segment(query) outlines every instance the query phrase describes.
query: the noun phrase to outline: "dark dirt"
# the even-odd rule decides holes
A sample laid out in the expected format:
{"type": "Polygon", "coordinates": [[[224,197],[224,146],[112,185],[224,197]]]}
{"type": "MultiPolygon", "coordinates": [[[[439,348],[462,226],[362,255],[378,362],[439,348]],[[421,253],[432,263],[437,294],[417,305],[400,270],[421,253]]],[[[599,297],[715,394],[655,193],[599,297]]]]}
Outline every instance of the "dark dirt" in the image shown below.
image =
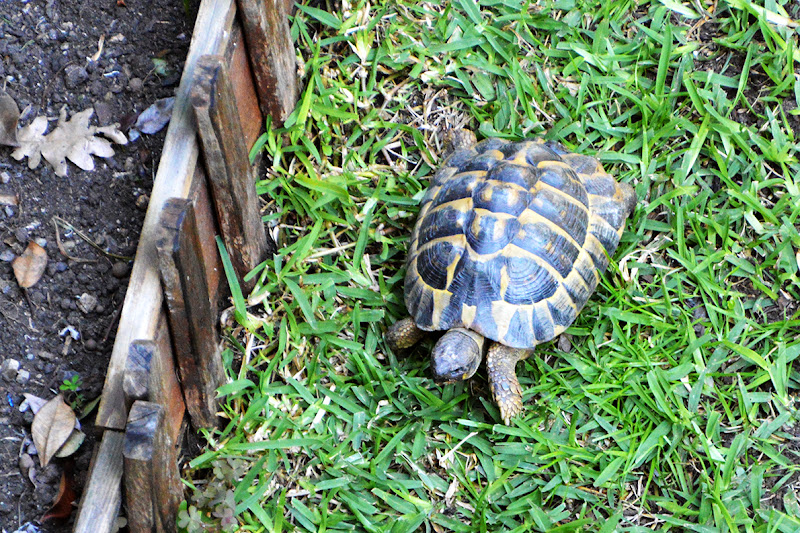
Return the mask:
{"type": "MultiPolygon", "coordinates": [[[[35,452],[30,442],[32,413],[18,411],[25,392],[48,399],[58,393],[65,380],[79,376],[80,391],[64,392],[67,401],[86,406],[101,393],[132,261],[120,257],[133,257],[165,131],[116,148],[112,159],[95,159],[95,171],[83,171],[70,163],[67,177],[60,178],[44,160],[34,171],[10,157],[11,148],[0,146],[0,194],[18,195],[19,206],[0,206],[0,365],[15,360],[21,371],[10,370],[0,384],[0,531],[71,531],[71,520],[37,522],[50,508],[64,470],[74,466],[75,489],[80,498],[94,444],[93,412],[81,421],[88,438],[76,454],[42,469],[34,455],[33,482],[19,471],[20,454],[35,452]],[[49,263],[42,279],[24,294],[18,285],[10,263],[33,240],[45,246],[49,263]],[[90,306],[79,306],[79,298],[86,293],[90,306]],[[80,335],[76,341],[64,330],[70,327],[80,335]],[[75,229],[53,223],[57,216],[75,229]]],[[[104,125],[116,122],[129,126],[137,115],[156,100],[174,94],[191,37],[196,0],[187,15],[182,0],[29,0],[0,1],[0,84],[22,110],[21,127],[40,115],[56,119],[64,106],[69,116],[93,106],[96,111],[91,124],[104,125]]]]}

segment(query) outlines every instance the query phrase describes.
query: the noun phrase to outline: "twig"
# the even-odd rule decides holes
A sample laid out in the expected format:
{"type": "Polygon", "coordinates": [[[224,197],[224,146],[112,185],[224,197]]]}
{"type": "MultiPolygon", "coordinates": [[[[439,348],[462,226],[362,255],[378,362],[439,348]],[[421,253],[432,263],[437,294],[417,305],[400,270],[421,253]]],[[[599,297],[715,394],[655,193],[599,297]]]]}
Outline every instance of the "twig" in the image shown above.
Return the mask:
{"type": "Polygon", "coordinates": [[[68,222],[58,216],[54,216],[52,220],[63,227],[72,231],[79,237],[85,241],[91,246],[107,257],[125,261],[132,261],[132,257],[115,254],[105,251],[87,235],[73,226],[68,222]]]}

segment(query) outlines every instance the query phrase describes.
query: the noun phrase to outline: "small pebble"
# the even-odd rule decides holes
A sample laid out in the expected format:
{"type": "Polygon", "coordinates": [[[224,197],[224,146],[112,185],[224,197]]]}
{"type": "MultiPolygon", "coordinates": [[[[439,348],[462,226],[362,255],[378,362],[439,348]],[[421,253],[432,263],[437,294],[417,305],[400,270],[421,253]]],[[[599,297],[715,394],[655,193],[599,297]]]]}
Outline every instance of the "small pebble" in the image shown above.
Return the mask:
{"type": "Polygon", "coordinates": [[[20,368],[20,364],[17,360],[9,358],[4,361],[0,367],[0,374],[5,380],[11,381],[16,378],[18,372],[20,368]]]}
{"type": "Polygon", "coordinates": [[[77,306],[80,311],[85,314],[91,313],[97,307],[98,301],[97,297],[88,293],[83,293],[78,300],[77,306]]]}
{"type": "Polygon", "coordinates": [[[129,80],[128,85],[128,89],[133,92],[138,92],[142,90],[143,86],[143,82],[139,77],[134,77],[129,80]]]}
{"type": "Polygon", "coordinates": [[[17,256],[10,250],[6,250],[1,253],[0,254],[0,261],[6,262],[10,262],[14,260],[17,256]]]}
{"type": "Polygon", "coordinates": [[[3,171],[4,172],[0,172],[0,183],[5,184],[9,183],[11,179],[10,175],[7,172],[3,171]]]}
{"type": "Polygon", "coordinates": [[[72,64],[67,66],[64,71],[65,77],[65,84],[68,89],[73,89],[88,80],[89,75],[86,69],[81,66],[72,64]]]}
{"type": "Polygon", "coordinates": [[[130,268],[127,262],[118,261],[113,264],[111,271],[112,275],[116,278],[121,279],[127,277],[130,271],[130,268]]]}
{"type": "Polygon", "coordinates": [[[43,359],[49,360],[53,360],[57,358],[58,357],[54,354],[50,352],[43,350],[42,350],[38,352],[38,356],[43,359]]]}
{"type": "Polygon", "coordinates": [[[63,272],[67,270],[69,266],[65,263],[61,261],[55,263],[56,268],[57,272],[63,272]]]}
{"type": "Polygon", "coordinates": [[[20,383],[21,384],[27,384],[30,379],[30,375],[29,371],[22,369],[18,371],[16,378],[16,382],[20,383]]]}
{"type": "Polygon", "coordinates": [[[93,351],[97,349],[97,342],[93,339],[89,339],[85,342],[85,346],[87,350],[93,351]]]}

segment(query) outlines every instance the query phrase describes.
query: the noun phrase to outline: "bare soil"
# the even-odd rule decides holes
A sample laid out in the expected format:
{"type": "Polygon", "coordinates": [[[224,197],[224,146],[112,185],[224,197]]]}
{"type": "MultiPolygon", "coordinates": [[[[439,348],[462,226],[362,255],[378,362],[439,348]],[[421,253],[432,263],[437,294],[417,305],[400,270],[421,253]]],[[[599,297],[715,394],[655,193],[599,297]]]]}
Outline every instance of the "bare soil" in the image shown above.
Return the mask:
{"type": "MultiPolygon", "coordinates": [[[[35,170],[11,158],[11,148],[0,146],[0,194],[18,195],[19,206],[0,206],[0,363],[15,360],[20,368],[0,378],[0,531],[70,532],[74,514],[62,520],[39,521],[51,507],[64,471],[72,471],[78,499],[85,482],[94,444],[93,411],[80,421],[88,437],[75,455],[42,469],[35,454],[32,476],[24,475],[18,464],[23,453],[36,454],[30,439],[32,412],[20,412],[24,392],[48,399],[61,392],[78,409],[89,406],[101,393],[122,302],[164,136],[164,131],[115,148],[116,154],[108,159],[96,159],[95,171],[83,171],[70,163],[67,177],[58,177],[44,160],[35,170]],[[24,293],[17,282],[10,263],[33,240],[46,247],[49,262],[43,278],[24,293]],[[62,391],[59,387],[78,376],[80,391],[62,391]],[[79,305],[81,296],[92,305],[79,305]]],[[[182,0],[8,0],[0,3],[0,84],[22,111],[21,127],[41,115],[55,120],[63,107],[69,116],[93,106],[95,112],[92,125],[120,123],[125,131],[140,113],[158,99],[174,95],[191,38],[197,1],[186,9],[182,0]]]]}

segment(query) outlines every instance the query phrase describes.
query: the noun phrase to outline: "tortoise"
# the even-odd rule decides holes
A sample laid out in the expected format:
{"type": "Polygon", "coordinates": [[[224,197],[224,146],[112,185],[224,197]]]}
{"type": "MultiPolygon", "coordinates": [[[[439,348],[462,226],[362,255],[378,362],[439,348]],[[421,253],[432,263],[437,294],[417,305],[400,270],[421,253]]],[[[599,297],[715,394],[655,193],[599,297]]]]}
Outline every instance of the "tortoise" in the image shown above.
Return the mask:
{"type": "Polygon", "coordinates": [[[492,137],[477,143],[473,132],[458,129],[450,134],[450,153],[432,179],[421,206],[409,246],[403,296],[411,316],[395,323],[384,336],[392,351],[411,347],[431,331],[445,331],[431,351],[431,367],[435,382],[448,383],[471,378],[485,356],[490,387],[505,424],[523,409],[521,390],[515,371],[516,363],[530,356],[537,345],[552,340],[572,324],[596,287],[618,245],[625,221],[636,204],[634,189],[605,173],[597,159],[572,153],[556,142],[535,138],[514,142],[492,137]]]}

